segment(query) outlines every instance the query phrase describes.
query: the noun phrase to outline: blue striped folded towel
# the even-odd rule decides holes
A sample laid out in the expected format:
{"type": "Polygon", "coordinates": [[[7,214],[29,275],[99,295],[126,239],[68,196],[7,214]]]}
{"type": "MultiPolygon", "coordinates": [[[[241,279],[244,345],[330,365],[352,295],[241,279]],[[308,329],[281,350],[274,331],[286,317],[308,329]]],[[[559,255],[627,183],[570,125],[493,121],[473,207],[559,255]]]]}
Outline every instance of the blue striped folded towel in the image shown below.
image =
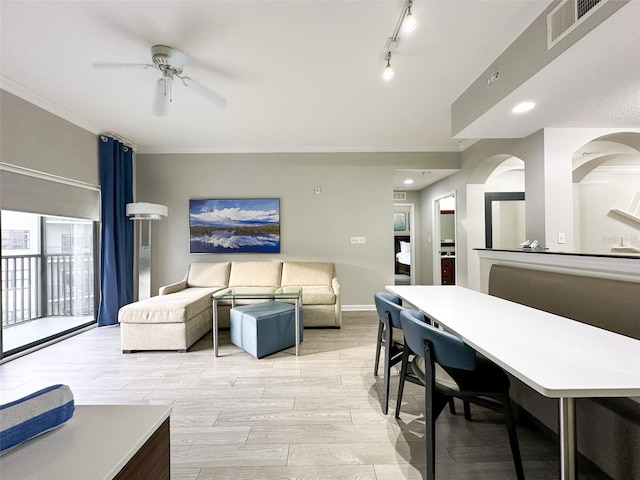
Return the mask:
{"type": "Polygon", "coordinates": [[[44,433],[64,423],[72,417],[75,409],[73,395],[68,385],[57,384],[43,389],[15,401],[0,406],[0,455],[32,438],[44,433]]]}

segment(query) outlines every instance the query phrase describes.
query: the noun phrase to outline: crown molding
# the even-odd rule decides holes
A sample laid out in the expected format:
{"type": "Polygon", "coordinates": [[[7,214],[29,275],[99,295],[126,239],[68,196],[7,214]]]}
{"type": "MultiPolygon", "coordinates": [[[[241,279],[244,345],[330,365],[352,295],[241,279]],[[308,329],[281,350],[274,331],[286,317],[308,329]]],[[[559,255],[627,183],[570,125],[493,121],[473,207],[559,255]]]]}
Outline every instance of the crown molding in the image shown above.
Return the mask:
{"type": "Polygon", "coordinates": [[[448,145],[436,146],[426,146],[422,145],[418,146],[386,147],[370,147],[326,146],[270,147],[191,147],[187,148],[181,147],[165,147],[146,145],[138,146],[138,154],[251,154],[296,153],[410,153],[433,152],[461,152],[460,148],[448,145]]]}
{"type": "Polygon", "coordinates": [[[97,134],[101,133],[102,129],[87,119],[78,115],[56,102],[36,93],[23,85],[16,82],[6,76],[0,75],[0,88],[57,116],[71,123],[92,133],[97,134]]]}

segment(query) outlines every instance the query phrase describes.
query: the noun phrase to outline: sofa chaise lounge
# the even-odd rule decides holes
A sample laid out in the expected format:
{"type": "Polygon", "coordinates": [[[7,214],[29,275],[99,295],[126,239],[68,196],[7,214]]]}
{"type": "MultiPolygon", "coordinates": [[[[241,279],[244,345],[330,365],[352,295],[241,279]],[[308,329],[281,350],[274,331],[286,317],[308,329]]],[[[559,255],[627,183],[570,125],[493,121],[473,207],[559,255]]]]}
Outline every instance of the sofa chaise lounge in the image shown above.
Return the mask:
{"type": "MultiPolygon", "coordinates": [[[[279,293],[301,288],[305,327],[331,327],[338,328],[342,325],[340,287],[333,262],[296,262],[292,261],[274,262],[248,262],[198,262],[190,265],[184,278],[179,282],[161,287],[157,296],[123,306],[118,315],[121,331],[121,347],[124,354],[142,350],[172,350],[185,351],[212,328],[212,293],[231,287],[235,293],[279,293]]],[[[218,302],[219,327],[224,328],[229,326],[229,311],[231,307],[230,302],[218,302]]]]}

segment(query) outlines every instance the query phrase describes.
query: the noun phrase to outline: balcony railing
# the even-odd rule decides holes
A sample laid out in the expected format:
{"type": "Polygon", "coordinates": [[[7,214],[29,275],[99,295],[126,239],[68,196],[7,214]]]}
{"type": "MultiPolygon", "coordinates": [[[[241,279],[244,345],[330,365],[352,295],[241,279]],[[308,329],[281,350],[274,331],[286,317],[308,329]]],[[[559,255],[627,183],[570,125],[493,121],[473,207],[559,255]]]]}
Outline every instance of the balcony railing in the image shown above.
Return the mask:
{"type": "Polygon", "coordinates": [[[2,292],[2,327],[21,323],[45,316],[61,316],[94,315],[94,260],[92,254],[58,254],[48,255],[1,256],[2,292]]]}

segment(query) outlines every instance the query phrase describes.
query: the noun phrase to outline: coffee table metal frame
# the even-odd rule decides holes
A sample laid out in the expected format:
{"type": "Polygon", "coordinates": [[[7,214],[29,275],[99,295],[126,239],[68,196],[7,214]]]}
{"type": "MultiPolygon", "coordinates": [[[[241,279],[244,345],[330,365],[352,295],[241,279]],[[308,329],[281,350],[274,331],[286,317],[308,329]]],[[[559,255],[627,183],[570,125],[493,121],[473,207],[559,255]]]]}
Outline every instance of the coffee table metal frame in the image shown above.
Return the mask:
{"type": "Polygon", "coordinates": [[[212,293],[213,321],[213,326],[212,330],[213,340],[214,356],[218,358],[218,316],[217,307],[219,301],[231,301],[231,308],[235,307],[237,300],[265,300],[288,301],[293,301],[295,305],[295,354],[299,357],[299,343],[300,333],[299,314],[302,303],[302,288],[295,290],[286,292],[264,293],[235,293],[232,287],[212,293]]]}

